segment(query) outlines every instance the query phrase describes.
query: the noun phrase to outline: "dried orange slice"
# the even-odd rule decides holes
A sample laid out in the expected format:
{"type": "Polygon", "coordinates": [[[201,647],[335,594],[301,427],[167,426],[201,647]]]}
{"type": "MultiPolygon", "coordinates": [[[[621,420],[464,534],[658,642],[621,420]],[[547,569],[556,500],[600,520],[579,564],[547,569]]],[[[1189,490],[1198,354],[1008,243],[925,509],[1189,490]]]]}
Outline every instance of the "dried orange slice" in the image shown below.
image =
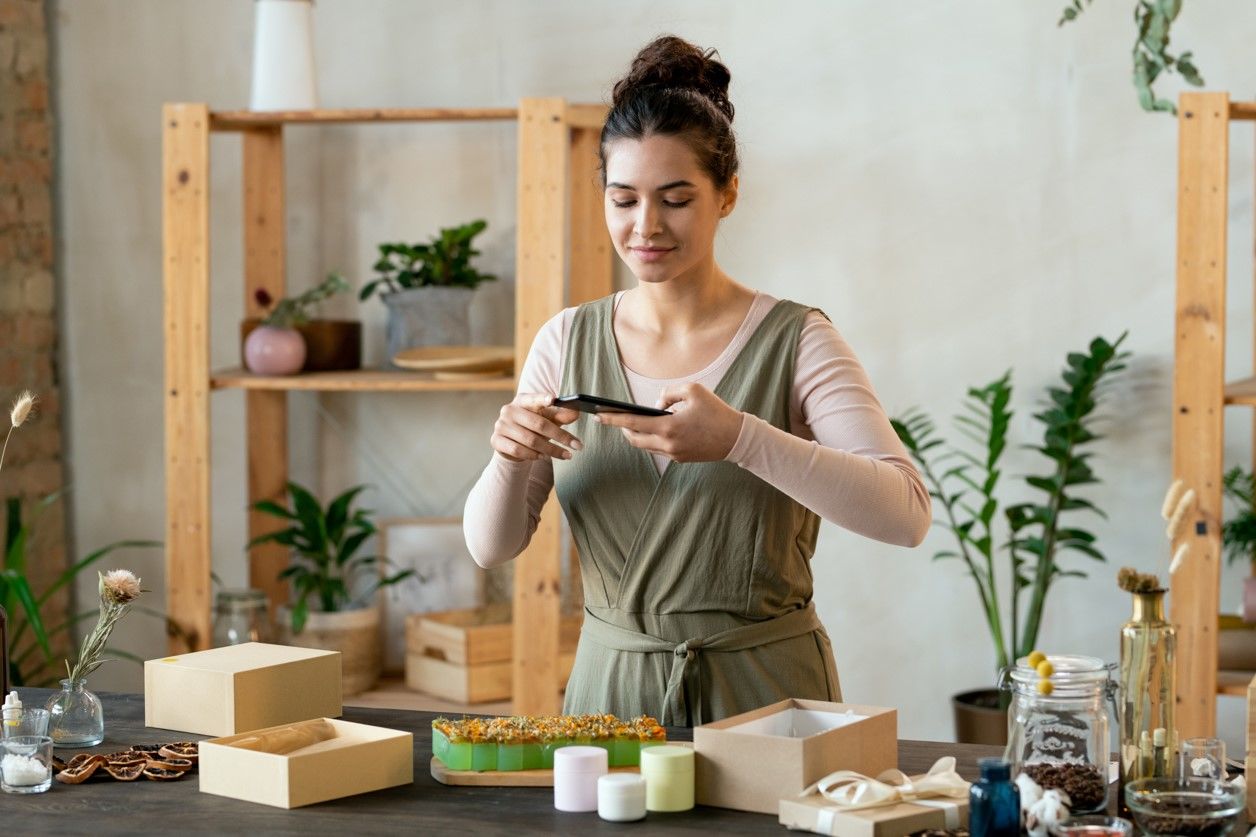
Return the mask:
{"type": "Polygon", "coordinates": [[[165,781],[176,780],[182,777],[185,771],[173,770],[160,768],[149,765],[143,769],[142,774],[148,779],[156,781],[165,781]]]}
{"type": "Polygon", "coordinates": [[[103,768],[110,776],[119,781],[133,781],[139,778],[143,773],[146,767],[146,763],[143,759],[126,763],[110,763],[103,768]]]}
{"type": "Polygon", "coordinates": [[[199,750],[196,742],[177,742],[162,746],[159,751],[160,755],[172,758],[191,760],[194,764],[197,762],[199,750]]]}

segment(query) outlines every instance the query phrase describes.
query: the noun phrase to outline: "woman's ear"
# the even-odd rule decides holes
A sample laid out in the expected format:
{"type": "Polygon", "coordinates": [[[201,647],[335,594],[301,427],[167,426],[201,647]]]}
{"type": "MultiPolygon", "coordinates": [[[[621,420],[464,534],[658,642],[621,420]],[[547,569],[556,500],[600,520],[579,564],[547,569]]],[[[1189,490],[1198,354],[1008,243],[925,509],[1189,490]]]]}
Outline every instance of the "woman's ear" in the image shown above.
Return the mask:
{"type": "Polygon", "coordinates": [[[722,200],[720,212],[720,217],[725,218],[732,212],[735,207],[738,196],[739,182],[738,175],[733,175],[728,185],[722,192],[722,200]]]}

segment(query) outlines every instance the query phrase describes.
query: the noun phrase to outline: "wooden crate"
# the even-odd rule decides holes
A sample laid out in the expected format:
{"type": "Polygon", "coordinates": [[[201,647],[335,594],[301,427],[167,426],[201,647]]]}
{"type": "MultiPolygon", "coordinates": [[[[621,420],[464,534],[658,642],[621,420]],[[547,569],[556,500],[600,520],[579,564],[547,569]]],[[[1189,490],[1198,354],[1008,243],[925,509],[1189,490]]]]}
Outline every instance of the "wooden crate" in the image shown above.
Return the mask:
{"type": "MultiPolygon", "coordinates": [[[[472,703],[506,700],[512,698],[512,665],[513,629],[508,605],[411,615],[406,622],[406,683],[408,688],[457,702],[472,703]]],[[[574,663],[574,653],[581,626],[581,617],[563,617],[560,626],[560,653],[558,661],[560,687],[564,688],[574,663]]]]}

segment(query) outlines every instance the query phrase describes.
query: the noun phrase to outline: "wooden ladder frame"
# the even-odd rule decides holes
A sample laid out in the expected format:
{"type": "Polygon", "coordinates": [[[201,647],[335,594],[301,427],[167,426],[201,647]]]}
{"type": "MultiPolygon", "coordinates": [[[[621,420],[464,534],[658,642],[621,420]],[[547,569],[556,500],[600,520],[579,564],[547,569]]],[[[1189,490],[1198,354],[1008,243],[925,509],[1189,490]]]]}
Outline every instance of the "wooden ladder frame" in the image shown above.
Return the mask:
{"type": "MultiPolygon", "coordinates": [[[[1179,739],[1215,735],[1218,685],[1217,636],[1222,552],[1224,419],[1225,405],[1256,406],[1256,376],[1225,385],[1226,267],[1230,122],[1256,119],[1256,102],[1231,102],[1227,93],[1182,93],[1179,104],[1179,145],[1174,382],[1173,386],[1172,475],[1197,492],[1194,525],[1170,547],[1173,551],[1182,543],[1190,544],[1189,556],[1171,577],[1170,618],[1178,628],[1177,663],[1177,722],[1179,739]]],[[[1253,464],[1256,468],[1256,414],[1253,418],[1253,464]]]]}
{"type": "MultiPolygon", "coordinates": [[[[595,173],[604,106],[573,104],[559,98],[522,99],[518,108],[322,110],[287,112],[212,112],[202,103],[172,103],[163,107],[163,270],[165,345],[166,570],[168,615],[192,638],[190,646],[172,637],[170,653],[208,647],[211,634],[210,393],[218,389],[245,388],[249,501],[283,498],[288,469],[287,394],[290,390],[413,392],[461,390],[500,390],[509,399],[516,381],[456,383],[428,381],[409,374],[367,370],[268,379],[238,370],[212,371],[209,364],[210,213],[209,209],[210,133],[239,132],[243,141],[244,295],[246,316],[263,315],[254,293],[263,288],[276,300],[285,294],[286,243],[285,234],[284,125],[303,124],[518,120],[518,225],[516,307],[516,375],[540,326],[562,308],[611,293],[613,260],[595,173]]],[[[548,503],[530,546],[516,562],[514,594],[514,709],[522,714],[555,712],[559,701],[558,655],[561,549],[557,503],[548,503]]],[[[282,546],[255,549],[250,558],[249,584],[266,591],[272,606],[287,602],[288,589],[276,577],[289,558],[282,546]]],[[[250,511],[247,530],[252,538],[277,526],[274,519],[250,511]]]]}

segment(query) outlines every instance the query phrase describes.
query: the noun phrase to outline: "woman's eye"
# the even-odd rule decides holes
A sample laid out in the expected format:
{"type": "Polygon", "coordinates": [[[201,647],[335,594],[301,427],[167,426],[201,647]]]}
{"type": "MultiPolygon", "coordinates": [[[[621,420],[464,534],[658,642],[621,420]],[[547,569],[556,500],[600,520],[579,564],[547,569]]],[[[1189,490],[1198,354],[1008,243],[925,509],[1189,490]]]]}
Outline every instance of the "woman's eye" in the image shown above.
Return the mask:
{"type": "Polygon", "coordinates": [[[626,208],[632,206],[637,202],[635,200],[617,201],[612,200],[613,205],[618,208],[626,208]]]}
{"type": "Polygon", "coordinates": [[[692,201],[687,199],[687,200],[675,202],[669,201],[664,201],[664,204],[669,207],[676,208],[680,208],[688,205],[692,201]]]}

